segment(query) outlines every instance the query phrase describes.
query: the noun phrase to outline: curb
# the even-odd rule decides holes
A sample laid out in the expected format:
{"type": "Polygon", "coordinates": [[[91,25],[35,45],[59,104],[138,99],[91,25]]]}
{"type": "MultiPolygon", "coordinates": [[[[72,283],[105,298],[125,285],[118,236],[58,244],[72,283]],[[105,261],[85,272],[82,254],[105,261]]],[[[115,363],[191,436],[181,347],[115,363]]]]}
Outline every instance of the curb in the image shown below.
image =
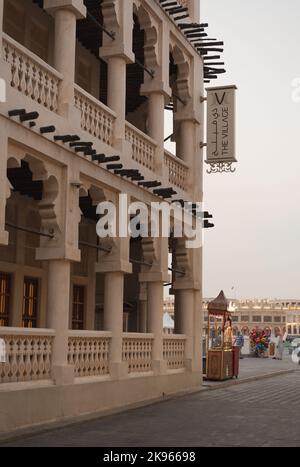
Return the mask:
{"type": "Polygon", "coordinates": [[[217,382],[215,386],[210,386],[209,384],[205,384],[205,380],[202,387],[202,391],[208,391],[220,389],[225,388],[236,385],[252,382],[270,378],[287,374],[289,374],[300,370],[292,369],[288,369],[290,370],[282,370],[275,372],[249,377],[247,378],[230,380],[223,382],[218,383],[217,382]]]}

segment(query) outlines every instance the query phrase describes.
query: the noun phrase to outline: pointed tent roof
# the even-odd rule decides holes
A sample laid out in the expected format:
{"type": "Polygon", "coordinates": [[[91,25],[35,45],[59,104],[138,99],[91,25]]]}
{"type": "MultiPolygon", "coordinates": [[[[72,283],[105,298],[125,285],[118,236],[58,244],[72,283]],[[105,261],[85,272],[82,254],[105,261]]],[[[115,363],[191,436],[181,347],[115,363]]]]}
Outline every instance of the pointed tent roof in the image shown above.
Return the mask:
{"type": "Polygon", "coordinates": [[[218,296],[208,304],[208,312],[217,314],[219,313],[223,314],[227,312],[229,303],[223,291],[223,289],[218,296]]]}

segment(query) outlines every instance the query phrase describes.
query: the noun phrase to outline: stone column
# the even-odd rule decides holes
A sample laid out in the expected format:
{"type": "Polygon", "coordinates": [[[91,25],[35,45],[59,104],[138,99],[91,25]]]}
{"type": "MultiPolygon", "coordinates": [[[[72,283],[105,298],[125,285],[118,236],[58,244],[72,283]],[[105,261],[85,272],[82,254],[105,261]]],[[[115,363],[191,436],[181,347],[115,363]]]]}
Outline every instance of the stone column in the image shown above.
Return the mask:
{"type": "Polygon", "coordinates": [[[192,191],[194,184],[194,166],[196,150],[196,144],[195,124],[193,120],[186,119],[188,120],[182,120],[178,122],[179,126],[179,130],[177,140],[176,152],[178,157],[182,159],[191,169],[187,183],[187,187],[188,191],[192,191]]]}
{"type": "Polygon", "coordinates": [[[145,283],[140,283],[139,303],[139,307],[138,314],[139,312],[138,321],[138,328],[139,332],[143,333],[147,333],[147,284],[145,283]]]}
{"type": "Polygon", "coordinates": [[[48,264],[48,326],[56,331],[52,352],[52,373],[54,381],[58,385],[63,385],[72,384],[74,377],[74,369],[72,365],[68,365],[68,336],[69,326],[70,294],[70,261],[62,259],[50,260],[48,264]]]}
{"type": "Polygon", "coordinates": [[[161,372],[162,368],[163,358],[163,282],[159,281],[155,282],[148,282],[148,298],[147,302],[148,314],[148,331],[154,335],[153,348],[153,359],[154,371],[161,372]]]}
{"type": "Polygon", "coordinates": [[[121,377],[120,370],[122,364],[122,347],[123,325],[124,280],[124,272],[108,272],[105,274],[104,285],[104,327],[106,331],[110,331],[112,335],[110,346],[110,367],[112,375],[121,377]]]}
{"type": "Polygon", "coordinates": [[[178,319],[176,317],[176,332],[186,335],[185,353],[186,367],[191,370],[194,356],[194,290],[190,289],[185,289],[183,290],[177,290],[175,295],[177,303],[176,304],[176,310],[179,314],[178,319]]]}
{"type": "Polygon", "coordinates": [[[74,102],[75,61],[76,55],[76,19],[83,19],[86,15],[86,8],[81,0],[45,0],[44,4],[44,8],[54,16],[55,24],[54,64],[54,68],[63,75],[63,79],[60,88],[58,110],[61,115],[68,117],[71,113],[74,102]]]}
{"type": "Polygon", "coordinates": [[[0,144],[1,148],[0,167],[0,245],[8,245],[9,237],[8,233],[5,229],[6,206],[7,198],[10,194],[9,190],[9,186],[7,176],[7,168],[8,146],[8,140],[7,136],[8,132],[6,127],[7,123],[3,121],[0,128],[0,144]]]}
{"type": "Polygon", "coordinates": [[[151,269],[147,266],[143,266],[142,271],[139,275],[139,281],[142,283],[147,283],[147,332],[154,334],[153,349],[153,371],[157,374],[163,374],[167,372],[167,362],[163,360],[163,321],[164,283],[169,281],[168,264],[168,239],[162,238],[146,238],[142,240],[142,257],[145,262],[152,263],[151,269]]]}
{"type": "Polygon", "coordinates": [[[149,99],[148,103],[149,107],[148,120],[148,130],[149,134],[160,146],[164,147],[164,115],[165,97],[162,92],[153,92],[149,94],[149,99]]]}
{"type": "Polygon", "coordinates": [[[148,132],[150,137],[154,139],[157,143],[157,148],[155,160],[155,171],[162,174],[162,170],[164,159],[164,117],[165,95],[163,92],[151,92],[148,96],[148,132]]]}
{"type": "Polygon", "coordinates": [[[126,58],[121,56],[113,56],[108,59],[108,98],[107,103],[109,108],[110,108],[115,112],[117,116],[115,124],[115,128],[114,135],[116,142],[125,139],[125,130],[126,108],[126,58]]]}
{"type": "Polygon", "coordinates": [[[112,239],[113,248],[109,255],[105,254],[99,256],[99,262],[95,264],[95,269],[96,273],[104,273],[104,327],[105,331],[110,331],[112,335],[109,354],[110,366],[110,375],[115,379],[119,379],[127,377],[128,373],[128,363],[122,361],[123,319],[124,293],[124,274],[132,274],[132,266],[129,262],[129,238],[124,238],[120,239],[112,239]]]}
{"type": "Polygon", "coordinates": [[[117,113],[114,131],[114,146],[124,153],[130,153],[131,149],[130,143],[126,148],[125,135],[126,97],[126,65],[135,62],[135,58],[132,49],[132,34],[133,0],[113,2],[109,0],[104,0],[102,4],[102,10],[104,25],[115,34],[115,41],[103,34],[103,44],[100,50],[100,56],[108,63],[108,99],[107,106],[117,113]]]}
{"type": "Polygon", "coordinates": [[[147,301],[145,300],[140,300],[139,303],[139,332],[143,333],[147,333],[148,332],[147,323],[147,301]]]}

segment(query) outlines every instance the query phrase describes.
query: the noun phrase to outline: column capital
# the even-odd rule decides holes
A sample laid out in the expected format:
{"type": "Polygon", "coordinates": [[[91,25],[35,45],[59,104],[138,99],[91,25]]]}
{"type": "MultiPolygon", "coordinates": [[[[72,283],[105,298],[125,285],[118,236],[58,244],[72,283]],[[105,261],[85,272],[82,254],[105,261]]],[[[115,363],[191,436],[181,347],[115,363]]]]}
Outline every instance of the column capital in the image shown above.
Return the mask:
{"type": "Polygon", "coordinates": [[[74,13],[77,19],[83,19],[86,17],[86,13],[87,11],[82,0],[44,0],[44,9],[53,15],[57,11],[63,9],[68,10],[74,13]]]}
{"type": "Polygon", "coordinates": [[[107,61],[110,59],[114,58],[118,58],[123,59],[126,63],[127,64],[131,64],[135,63],[135,56],[133,52],[125,45],[127,44],[120,44],[122,45],[114,44],[116,45],[104,46],[100,48],[100,52],[101,58],[107,61]]]}
{"type": "Polygon", "coordinates": [[[117,272],[127,274],[131,274],[132,272],[132,264],[126,260],[118,259],[119,260],[107,261],[102,261],[98,263],[95,264],[95,272],[98,273],[110,273],[117,272]]]}
{"type": "Polygon", "coordinates": [[[178,279],[180,280],[176,280],[173,285],[172,288],[173,291],[180,290],[186,290],[201,291],[201,285],[200,281],[195,280],[191,279],[178,279]]]}
{"type": "Polygon", "coordinates": [[[81,258],[81,253],[79,249],[73,247],[65,246],[64,247],[50,248],[52,247],[46,248],[38,248],[36,251],[36,260],[39,261],[64,260],[74,262],[80,262],[81,258]]]}
{"type": "Polygon", "coordinates": [[[169,99],[172,95],[172,90],[168,84],[162,81],[157,80],[153,79],[155,80],[152,80],[142,84],[140,89],[140,93],[143,95],[148,96],[152,94],[162,94],[165,98],[169,99]]]}
{"type": "Polygon", "coordinates": [[[148,283],[159,282],[169,282],[170,280],[170,276],[168,272],[166,271],[154,271],[150,272],[141,272],[139,275],[139,281],[142,282],[148,283]]]}
{"type": "Polygon", "coordinates": [[[197,112],[193,110],[191,112],[189,104],[185,106],[182,106],[181,110],[177,111],[179,112],[174,113],[174,121],[179,123],[186,122],[191,122],[200,125],[201,123],[201,118],[198,112],[197,112]]]}

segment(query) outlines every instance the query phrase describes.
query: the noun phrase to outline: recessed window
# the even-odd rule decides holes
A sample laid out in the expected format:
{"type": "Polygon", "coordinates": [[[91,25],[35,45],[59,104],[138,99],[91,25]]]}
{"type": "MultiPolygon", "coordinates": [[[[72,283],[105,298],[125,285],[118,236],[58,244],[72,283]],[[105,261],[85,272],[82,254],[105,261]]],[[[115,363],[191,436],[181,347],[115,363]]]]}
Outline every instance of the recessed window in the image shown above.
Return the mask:
{"type": "Polygon", "coordinates": [[[255,316],[253,316],[253,322],[261,322],[262,321],[262,317],[257,315],[255,316]]]}
{"type": "Polygon", "coordinates": [[[84,286],[74,285],[73,288],[73,298],[72,321],[72,329],[75,330],[83,330],[84,328],[84,321],[85,299],[85,288],[84,286]]]}
{"type": "Polygon", "coordinates": [[[241,321],[248,322],[249,320],[249,315],[242,315],[241,317],[241,321]]]}
{"type": "Polygon", "coordinates": [[[11,289],[11,278],[10,274],[0,273],[0,326],[9,326],[10,303],[11,289]]]}
{"type": "Polygon", "coordinates": [[[265,323],[269,323],[272,322],[272,316],[264,316],[264,321],[265,323]]]}
{"type": "Polygon", "coordinates": [[[23,301],[22,320],[22,324],[24,328],[37,328],[38,304],[38,298],[39,286],[38,279],[34,278],[26,277],[24,278],[23,293],[23,301]]]}

